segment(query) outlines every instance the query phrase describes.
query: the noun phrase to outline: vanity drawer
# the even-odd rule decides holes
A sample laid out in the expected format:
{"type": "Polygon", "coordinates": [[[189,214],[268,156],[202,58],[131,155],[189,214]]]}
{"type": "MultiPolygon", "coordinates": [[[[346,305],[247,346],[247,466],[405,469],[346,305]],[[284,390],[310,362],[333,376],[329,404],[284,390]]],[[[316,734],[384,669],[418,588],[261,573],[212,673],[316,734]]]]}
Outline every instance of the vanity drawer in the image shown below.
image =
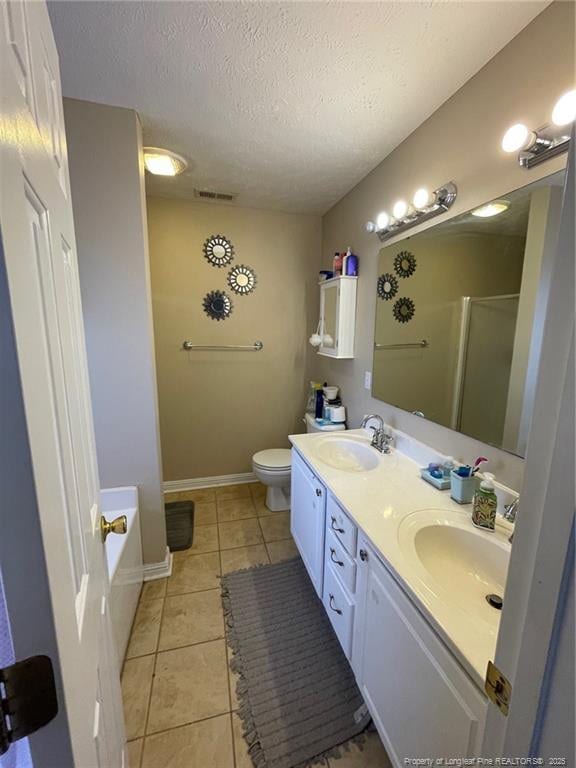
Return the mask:
{"type": "Polygon", "coordinates": [[[351,653],[353,621],[354,617],[354,604],[336,576],[331,565],[327,562],[325,566],[324,581],[324,595],[323,600],[325,609],[347,658],[350,659],[351,653]]]}
{"type": "Polygon", "coordinates": [[[354,557],[356,550],[357,528],[334,500],[332,496],[328,496],[326,522],[327,530],[331,530],[337,537],[347,550],[348,554],[354,557]]]}
{"type": "Polygon", "coordinates": [[[356,582],[356,563],[348,554],[337,536],[332,530],[328,530],[326,536],[325,563],[329,565],[352,595],[354,594],[356,582]]]}

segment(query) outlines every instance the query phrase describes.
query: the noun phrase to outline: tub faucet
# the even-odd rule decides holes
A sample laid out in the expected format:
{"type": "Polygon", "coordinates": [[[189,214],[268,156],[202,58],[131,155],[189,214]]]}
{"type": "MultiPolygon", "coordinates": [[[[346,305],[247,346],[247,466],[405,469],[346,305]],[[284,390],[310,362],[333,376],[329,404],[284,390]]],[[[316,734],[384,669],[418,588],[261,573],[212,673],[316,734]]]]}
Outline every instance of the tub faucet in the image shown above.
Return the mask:
{"type": "Polygon", "coordinates": [[[381,416],[376,414],[364,416],[361,423],[361,427],[365,428],[367,424],[371,419],[376,419],[379,425],[378,428],[372,426],[373,433],[370,445],[380,452],[386,454],[390,452],[391,436],[386,433],[384,426],[384,422],[381,416]]]}
{"type": "MultiPolygon", "coordinates": [[[[519,497],[517,497],[509,504],[505,505],[504,510],[503,517],[511,523],[515,523],[516,518],[519,508],[519,497]]],[[[509,538],[509,542],[512,543],[513,539],[514,532],[512,532],[509,538]]]]}

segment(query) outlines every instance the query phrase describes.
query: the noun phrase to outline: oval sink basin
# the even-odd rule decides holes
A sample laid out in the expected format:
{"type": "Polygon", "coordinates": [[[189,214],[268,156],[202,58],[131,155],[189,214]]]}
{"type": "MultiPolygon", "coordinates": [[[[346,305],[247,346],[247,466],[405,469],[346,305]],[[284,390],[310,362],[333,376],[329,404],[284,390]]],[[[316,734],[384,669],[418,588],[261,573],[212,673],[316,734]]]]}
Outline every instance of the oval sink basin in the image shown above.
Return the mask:
{"type": "Polygon", "coordinates": [[[320,460],[332,467],[341,470],[351,472],[362,472],[372,470],[378,466],[379,460],[376,450],[365,443],[349,438],[334,438],[322,440],[316,448],[316,454],[320,460]]]}
{"type": "Polygon", "coordinates": [[[399,542],[402,549],[421,570],[420,575],[434,595],[441,598],[444,602],[458,605],[461,609],[490,619],[499,613],[485,600],[488,593],[503,596],[507,575],[510,547],[501,534],[485,532],[475,528],[467,515],[451,510],[421,510],[408,515],[402,522],[399,529],[399,542]]]}

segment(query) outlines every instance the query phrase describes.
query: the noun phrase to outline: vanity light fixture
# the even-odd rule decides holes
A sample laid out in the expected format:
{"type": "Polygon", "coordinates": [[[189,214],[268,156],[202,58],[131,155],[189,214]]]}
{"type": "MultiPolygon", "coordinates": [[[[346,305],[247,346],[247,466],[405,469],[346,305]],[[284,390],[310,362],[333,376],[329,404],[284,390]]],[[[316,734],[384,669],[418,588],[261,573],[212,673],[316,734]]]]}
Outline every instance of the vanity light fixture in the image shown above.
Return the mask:
{"type": "Polygon", "coordinates": [[[381,242],[386,240],[407,229],[423,222],[448,210],[453,204],[457,195],[457,188],[454,182],[449,182],[430,193],[426,188],[419,188],[412,197],[412,207],[404,200],[398,200],[393,207],[393,217],[384,211],[377,216],[376,221],[368,221],[365,225],[366,232],[376,232],[381,242]]]}
{"type": "Polygon", "coordinates": [[[169,176],[175,176],[183,172],[187,167],[188,163],[183,157],[169,150],[155,147],[143,147],[144,159],[144,164],[147,171],[154,175],[169,176]]]}
{"type": "Polygon", "coordinates": [[[501,200],[495,200],[471,211],[473,216],[481,218],[489,218],[500,214],[506,211],[510,205],[509,201],[500,199],[501,200]]]}
{"type": "Polygon", "coordinates": [[[537,130],[530,130],[524,123],[517,123],[511,126],[505,133],[502,139],[501,146],[505,153],[518,153],[518,161],[521,167],[529,169],[568,150],[570,139],[569,133],[566,129],[576,118],[576,90],[572,90],[563,94],[556,103],[551,114],[551,123],[544,125],[537,130]]]}

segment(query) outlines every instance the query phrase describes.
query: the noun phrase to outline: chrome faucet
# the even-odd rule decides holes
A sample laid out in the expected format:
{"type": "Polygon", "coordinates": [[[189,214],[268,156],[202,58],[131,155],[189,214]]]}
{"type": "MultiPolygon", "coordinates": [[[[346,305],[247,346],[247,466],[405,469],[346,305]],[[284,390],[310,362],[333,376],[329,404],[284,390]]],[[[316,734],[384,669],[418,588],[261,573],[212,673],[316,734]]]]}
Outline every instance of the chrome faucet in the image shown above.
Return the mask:
{"type": "MultiPolygon", "coordinates": [[[[517,497],[509,504],[505,505],[504,509],[503,518],[514,524],[519,510],[519,497],[517,497]]],[[[512,543],[513,539],[514,532],[512,532],[509,538],[509,542],[512,543]]]]}
{"type": "Polygon", "coordinates": [[[378,428],[372,426],[370,427],[373,431],[372,439],[370,445],[381,453],[385,454],[390,453],[390,445],[392,441],[392,437],[385,431],[384,421],[380,415],[375,414],[364,416],[361,423],[361,427],[365,428],[367,424],[371,419],[376,419],[379,425],[378,428]]]}

